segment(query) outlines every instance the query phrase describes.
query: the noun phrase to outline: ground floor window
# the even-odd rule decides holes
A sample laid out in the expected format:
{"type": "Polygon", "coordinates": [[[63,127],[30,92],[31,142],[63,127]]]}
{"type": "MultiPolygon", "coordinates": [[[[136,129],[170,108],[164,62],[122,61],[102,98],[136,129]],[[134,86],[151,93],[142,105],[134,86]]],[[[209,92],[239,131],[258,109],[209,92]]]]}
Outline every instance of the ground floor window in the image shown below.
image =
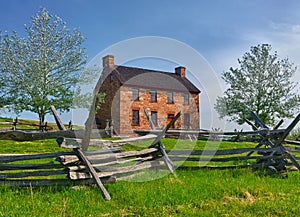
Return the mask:
{"type": "MultiPolygon", "coordinates": [[[[167,124],[168,124],[174,119],[175,115],[173,114],[168,114],[167,119],[167,124]]],[[[175,127],[174,124],[170,127],[173,128],[175,127]]]]}
{"type": "Polygon", "coordinates": [[[139,110],[132,110],[132,124],[136,125],[139,124],[140,121],[139,118],[140,120],[139,115],[139,110]]]}
{"type": "Polygon", "coordinates": [[[151,118],[154,125],[156,128],[158,125],[158,115],[156,111],[151,111],[151,118]]]}
{"type": "Polygon", "coordinates": [[[189,128],[190,126],[190,114],[188,113],[184,113],[184,126],[185,128],[189,128]]]}

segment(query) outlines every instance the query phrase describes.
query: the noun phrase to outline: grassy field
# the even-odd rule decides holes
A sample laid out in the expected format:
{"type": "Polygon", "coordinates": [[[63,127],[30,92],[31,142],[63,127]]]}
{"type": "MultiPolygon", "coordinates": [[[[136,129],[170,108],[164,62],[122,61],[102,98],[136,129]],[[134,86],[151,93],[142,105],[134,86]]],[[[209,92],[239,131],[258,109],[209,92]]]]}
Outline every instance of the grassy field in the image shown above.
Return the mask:
{"type": "MultiPolygon", "coordinates": [[[[19,119],[18,120],[16,125],[16,129],[19,130],[39,130],[39,121],[35,120],[19,119]]],[[[9,118],[0,117],[0,129],[8,130],[12,129],[13,125],[13,121],[15,121],[15,119],[9,118]]],[[[58,130],[56,123],[48,122],[47,123],[47,130],[58,130]]],[[[84,127],[80,126],[72,125],[72,129],[81,129],[84,127]]],[[[65,127],[67,128],[69,127],[67,123],[64,123],[65,127]]]]}
{"type": "MultiPolygon", "coordinates": [[[[176,171],[177,179],[171,174],[164,175],[159,179],[155,179],[159,174],[153,171],[147,172],[131,180],[105,185],[112,197],[112,201],[105,201],[100,192],[94,185],[86,186],[19,187],[0,187],[0,216],[299,216],[300,210],[299,204],[300,200],[300,172],[288,172],[288,179],[283,179],[279,176],[261,176],[259,172],[248,169],[241,169],[237,170],[218,170],[176,171]],[[145,180],[154,179],[146,182],[138,182],[137,180],[145,180]]],[[[24,142],[0,141],[0,153],[43,153],[63,150],[57,146],[55,140],[44,140],[46,141],[24,142]]],[[[207,144],[201,140],[196,143],[183,142],[172,139],[163,139],[167,149],[176,148],[192,148],[199,149],[204,148],[207,144]]],[[[210,144],[221,149],[239,147],[254,147],[254,143],[239,143],[223,142],[219,144],[210,144]]],[[[125,146],[125,150],[142,148],[145,144],[136,144],[132,146],[125,146]]]]}

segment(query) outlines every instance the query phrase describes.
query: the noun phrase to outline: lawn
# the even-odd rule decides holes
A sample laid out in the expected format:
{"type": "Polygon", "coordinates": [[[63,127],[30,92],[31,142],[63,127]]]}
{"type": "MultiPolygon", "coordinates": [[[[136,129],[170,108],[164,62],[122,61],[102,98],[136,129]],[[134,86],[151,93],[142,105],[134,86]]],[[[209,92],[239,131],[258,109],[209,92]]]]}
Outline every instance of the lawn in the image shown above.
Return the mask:
{"type": "MultiPolygon", "coordinates": [[[[18,119],[16,126],[16,129],[19,130],[39,130],[39,121],[33,120],[22,119],[18,119]]],[[[0,117],[0,129],[2,129],[9,130],[13,128],[13,121],[15,121],[15,119],[10,118],[0,117]]],[[[47,123],[47,129],[50,130],[58,130],[56,123],[51,122],[46,122],[45,124],[47,123]]],[[[82,126],[72,125],[72,129],[77,130],[75,129],[80,129],[84,128],[82,126]]],[[[67,128],[69,127],[67,123],[64,123],[65,127],[67,128]]]]}
{"type": "MultiPolygon", "coordinates": [[[[177,178],[170,174],[161,175],[154,171],[146,172],[130,180],[105,185],[112,198],[111,202],[104,200],[98,188],[93,185],[87,186],[63,186],[41,187],[0,187],[0,216],[299,216],[300,210],[299,204],[300,198],[300,172],[288,172],[289,177],[285,180],[279,176],[262,176],[260,172],[249,169],[239,169],[237,170],[206,170],[190,171],[176,170],[177,178]],[[138,180],[151,180],[142,182],[138,180]]],[[[61,151],[54,140],[45,140],[46,141],[24,142],[0,141],[0,153],[35,153],[61,151]]],[[[224,142],[220,144],[216,143],[211,145],[219,148],[248,147],[253,147],[254,143],[237,143],[224,142]]],[[[174,148],[183,148],[184,142],[172,139],[163,139],[167,149],[174,148]]],[[[186,148],[200,149],[208,145],[204,141],[200,141],[196,143],[186,142],[186,148]]],[[[124,146],[126,150],[136,149],[146,144],[135,144],[131,146],[124,146]]]]}

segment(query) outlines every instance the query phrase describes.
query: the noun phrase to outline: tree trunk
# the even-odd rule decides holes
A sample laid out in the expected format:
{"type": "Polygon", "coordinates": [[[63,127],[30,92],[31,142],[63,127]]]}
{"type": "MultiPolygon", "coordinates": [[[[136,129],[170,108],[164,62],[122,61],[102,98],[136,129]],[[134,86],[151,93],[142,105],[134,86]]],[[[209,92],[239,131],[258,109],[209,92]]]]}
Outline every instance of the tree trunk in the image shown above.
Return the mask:
{"type": "Polygon", "coordinates": [[[43,130],[43,127],[42,126],[44,125],[45,115],[41,114],[39,114],[39,130],[43,130]]]}

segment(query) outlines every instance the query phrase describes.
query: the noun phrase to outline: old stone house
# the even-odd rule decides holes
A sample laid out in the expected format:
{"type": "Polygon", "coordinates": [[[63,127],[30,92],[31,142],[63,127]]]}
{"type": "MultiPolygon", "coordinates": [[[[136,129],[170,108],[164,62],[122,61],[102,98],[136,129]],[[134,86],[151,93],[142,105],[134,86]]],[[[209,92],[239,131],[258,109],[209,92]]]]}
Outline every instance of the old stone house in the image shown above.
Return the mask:
{"type": "Polygon", "coordinates": [[[147,69],[115,65],[113,55],[103,56],[103,71],[98,84],[100,84],[100,92],[105,92],[105,103],[101,105],[99,112],[96,116],[96,120],[98,128],[106,128],[106,120],[111,120],[116,133],[122,135],[132,134],[135,129],[150,129],[150,127],[143,109],[147,108],[151,116],[153,122],[157,128],[161,128],[171,121],[174,116],[180,111],[183,113],[173,128],[188,129],[199,129],[199,98],[200,90],[191,83],[186,77],[186,70],[183,66],[175,68],[175,73],[152,70],[147,69]]]}

